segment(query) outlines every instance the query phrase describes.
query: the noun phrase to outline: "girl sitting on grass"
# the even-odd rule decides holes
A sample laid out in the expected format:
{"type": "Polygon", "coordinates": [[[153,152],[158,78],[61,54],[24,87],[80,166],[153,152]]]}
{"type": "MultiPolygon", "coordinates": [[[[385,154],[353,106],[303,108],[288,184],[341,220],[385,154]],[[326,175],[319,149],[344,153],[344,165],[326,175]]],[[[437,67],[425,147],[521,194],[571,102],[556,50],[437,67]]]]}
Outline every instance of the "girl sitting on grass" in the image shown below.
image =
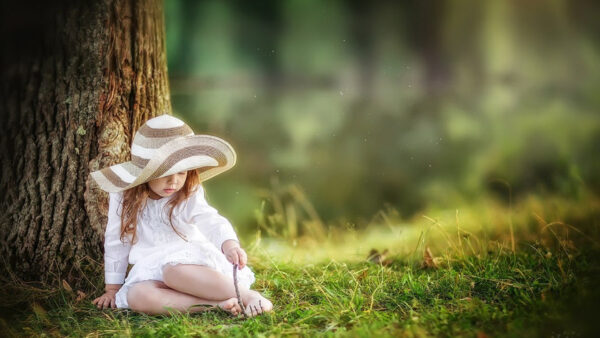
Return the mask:
{"type": "Polygon", "coordinates": [[[101,189],[109,192],[108,220],[105,236],[105,293],[92,302],[99,308],[128,308],[149,314],[167,314],[170,310],[185,311],[200,311],[205,308],[192,306],[201,304],[216,306],[234,315],[242,313],[242,302],[248,317],[272,310],[272,303],[250,287],[255,280],[253,272],[246,266],[247,258],[230,223],[206,202],[201,182],[229,169],[235,164],[235,152],[228,143],[216,137],[204,135],[195,135],[189,126],[175,117],[163,115],[149,120],[136,132],[131,149],[131,161],[112,166],[90,173],[101,189]],[[232,264],[238,265],[237,277],[239,288],[239,301],[234,285],[232,264]],[[128,264],[134,265],[127,275],[128,264]]]}

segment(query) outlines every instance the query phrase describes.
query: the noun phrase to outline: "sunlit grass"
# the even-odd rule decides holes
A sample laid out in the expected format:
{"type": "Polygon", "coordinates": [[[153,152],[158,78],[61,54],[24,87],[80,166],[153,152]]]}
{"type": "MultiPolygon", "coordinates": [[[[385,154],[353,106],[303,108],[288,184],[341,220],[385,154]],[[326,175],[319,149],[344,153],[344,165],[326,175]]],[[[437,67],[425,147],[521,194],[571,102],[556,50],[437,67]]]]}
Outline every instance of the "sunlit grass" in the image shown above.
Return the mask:
{"type": "MultiPolygon", "coordinates": [[[[369,224],[358,229],[356,225],[348,222],[328,227],[320,224],[319,236],[314,235],[315,231],[304,231],[310,235],[300,236],[291,236],[303,230],[294,224],[295,231],[291,232],[286,229],[286,224],[279,224],[279,232],[272,230],[265,239],[261,228],[251,239],[249,250],[280,260],[302,264],[318,263],[332,260],[350,262],[364,261],[373,248],[379,251],[388,250],[388,256],[399,257],[406,259],[420,260],[424,249],[428,247],[439,255],[462,257],[469,255],[479,255],[498,250],[512,252],[537,241],[548,247],[557,247],[569,251],[573,245],[573,240],[578,240],[586,245],[599,246],[600,216],[600,201],[594,198],[587,198],[581,202],[555,196],[543,198],[528,196],[513,207],[491,198],[483,199],[464,208],[450,209],[432,208],[419,213],[409,220],[400,218],[395,210],[389,208],[378,213],[369,224]],[[511,235],[511,223],[516,225],[511,235]],[[572,219],[576,224],[569,224],[572,219]]],[[[285,212],[280,212],[280,218],[284,219],[285,212]]]]}

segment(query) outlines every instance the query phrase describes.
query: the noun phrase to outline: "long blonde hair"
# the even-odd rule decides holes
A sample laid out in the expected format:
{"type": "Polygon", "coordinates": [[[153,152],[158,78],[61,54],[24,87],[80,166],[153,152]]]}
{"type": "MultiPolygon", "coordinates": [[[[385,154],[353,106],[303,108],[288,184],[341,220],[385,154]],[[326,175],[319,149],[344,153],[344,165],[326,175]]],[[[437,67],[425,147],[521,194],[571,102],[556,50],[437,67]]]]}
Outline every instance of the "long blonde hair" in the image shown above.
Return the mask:
{"type": "MultiPolygon", "coordinates": [[[[123,210],[121,214],[121,226],[120,239],[124,242],[126,237],[130,234],[132,243],[136,242],[136,235],[138,215],[142,208],[146,205],[150,189],[147,182],[140,185],[124,191],[123,198],[123,210]]],[[[185,236],[180,233],[173,224],[172,215],[175,207],[188,198],[194,192],[196,187],[201,183],[197,172],[194,168],[193,170],[188,170],[186,180],[183,186],[169,202],[170,207],[169,214],[169,222],[172,228],[182,239],[186,240],[185,236]]]]}

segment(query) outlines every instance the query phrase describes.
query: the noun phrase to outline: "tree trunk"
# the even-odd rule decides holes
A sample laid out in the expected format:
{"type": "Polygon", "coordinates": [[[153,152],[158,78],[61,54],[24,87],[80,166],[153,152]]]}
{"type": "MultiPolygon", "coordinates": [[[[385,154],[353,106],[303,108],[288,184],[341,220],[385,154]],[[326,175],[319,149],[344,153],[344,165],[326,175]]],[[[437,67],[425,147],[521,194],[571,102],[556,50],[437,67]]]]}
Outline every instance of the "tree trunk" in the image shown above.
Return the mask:
{"type": "Polygon", "coordinates": [[[3,50],[1,58],[0,158],[1,178],[0,252],[3,266],[25,280],[47,282],[62,278],[76,283],[91,271],[97,271],[102,261],[103,234],[106,223],[107,197],[88,176],[89,172],[130,159],[129,148],[133,134],[142,123],[153,116],[171,112],[167,75],[164,24],[161,0],[117,0],[71,1],[65,0],[41,2],[16,1],[1,5],[3,50]]]}

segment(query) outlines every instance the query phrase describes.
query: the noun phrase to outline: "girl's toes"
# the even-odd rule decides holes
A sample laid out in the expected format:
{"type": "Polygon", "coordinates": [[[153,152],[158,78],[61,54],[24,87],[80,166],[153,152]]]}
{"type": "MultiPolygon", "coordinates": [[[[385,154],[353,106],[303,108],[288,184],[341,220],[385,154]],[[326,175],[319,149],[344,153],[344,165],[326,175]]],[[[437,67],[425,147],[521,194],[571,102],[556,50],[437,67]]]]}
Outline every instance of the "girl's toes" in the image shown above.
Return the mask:
{"type": "Polygon", "coordinates": [[[272,311],[273,306],[271,302],[259,293],[255,291],[251,291],[250,296],[246,301],[245,310],[246,315],[252,317],[263,313],[272,311]]]}
{"type": "Polygon", "coordinates": [[[231,298],[222,302],[218,303],[218,307],[230,313],[235,315],[239,313],[240,309],[237,300],[237,298],[231,298]]]}
{"type": "Polygon", "coordinates": [[[263,311],[268,312],[272,311],[273,307],[273,303],[265,298],[261,305],[261,309],[262,307],[263,311]]]}

